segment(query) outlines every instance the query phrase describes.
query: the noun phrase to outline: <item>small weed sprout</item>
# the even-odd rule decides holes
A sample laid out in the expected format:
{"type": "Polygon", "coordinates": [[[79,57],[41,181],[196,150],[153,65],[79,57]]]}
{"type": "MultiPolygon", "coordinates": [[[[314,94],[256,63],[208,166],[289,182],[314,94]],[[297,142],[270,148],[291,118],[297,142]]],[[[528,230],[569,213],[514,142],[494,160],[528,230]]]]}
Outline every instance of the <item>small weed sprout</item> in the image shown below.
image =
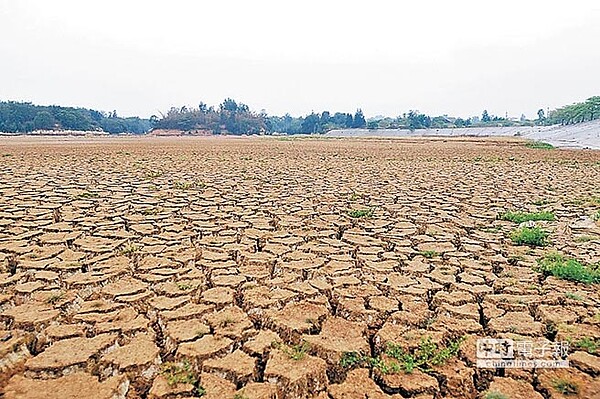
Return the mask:
{"type": "Polygon", "coordinates": [[[569,299],[580,301],[582,301],[584,298],[581,296],[577,294],[571,292],[567,292],[566,294],[565,292],[565,297],[569,299]]]}
{"type": "Polygon", "coordinates": [[[235,320],[231,318],[228,317],[220,322],[220,326],[225,328],[231,326],[235,324],[235,320]]]}
{"type": "Polygon", "coordinates": [[[273,348],[281,350],[284,353],[291,359],[297,361],[301,361],[310,350],[310,345],[306,342],[303,341],[301,344],[294,345],[292,346],[288,346],[280,342],[274,341],[271,345],[273,348]]]}
{"type": "Polygon", "coordinates": [[[596,236],[587,235],[583,235],[576,238],[575,241],[579,243],[589,242],[590,241],[596,240],[599,238],[596,236]]]}
{"type": "Polygon", "coordinates": [[[540,206],[546,205],[552,202],[548,199],[540,199],[533,202],[533,205],[540,206]]]}
{"type": "Polygon", "coordinates": [[[99,195],[97,193],[91,192],[87,192],[87,191],[79,194],[74,198],[79,199],[84,199],[97,198],[99,195]]]}
{"type": "Polygon", "coordinates": [[[173,188],[181,190],[187,190],[191,189],[198,188],[200,189],[205,188],[206,185],[204,183],[195,181],[177,181],[173,183],[173,188]]]}
{"type": "Polygon", "coordinates": [[[133,244],[129,244],[131,245],[128,245],[122,249],[121,248],[120,254],[125,256],[132,255],[140,251],[141,249],[142,248],[133,244]]]}
{"type": "Polygon", "coordinates": [[[184,291],[190,290],[194,288],[192,284],[181,282],[177,282],[176,285],[179,290],[184,291]]]}
{"type": "Polygon", "coordinates": [[[340,362],[340,366],[344,368],[352,368],[360,366],[364,363],[366,358],[365,355],[361,354],[357,352],[344,352],[341,357],[340,362]]]}
{"type": "Polygon", "coordinates": [[[420,251],[419,254],[424,257],[430,259],[439,256],[439,254],[437,251],[433,250],[428,250],[426,251],[420,251]]]}
{"type": "Polygon", "coordinates": [[[180,363],[170,362],[164,363],[161,367],[161,373],[166,379],[170,386],[174,386],[178,384],[192,384],[195,388],[195,392],[199,397],[206,393],[205,389],[199,385],[199,381],[192,369],[191,363],[187,360],[184,360],[180,363]]]}
{"type": "Polygon", "coordinates": [[[372,217],[375,211],[375,208],[369,208],[367,209],[356,209],[348,211],[348,215],[353,218],[359,218],[372,217]]]}
{"type": "Polygon", "coordinates": [[[206,336],[206,332],[198,330],[199,331],[195,331],[195,334],[196,338],[202,338],[205,334],[206,336]]]}
{"type": "Polygon", "coordinates": [[[65,295],[64,292],[61,292],[54,294],[47,298],[46,301],[49,304],[54,305],[59,302],[63,299],[65,295]]]}
{"type": "Polygon", "coordinates": [[[558,379],[553,381],[552,385],[555,390],[563,395],[567,396],[576,395],[579,393],[579,388],[577,384],[567,380],[563,379],[558,379]]]}
{"type": "Polygon", "coordinates": [[[502,393],[495,391],[490,391],[492,392],[488,392],[485,396],[484,399],[508,399],[510,398],[506,395],[502,393]]]}
{"type": "Polygon", "coordinates": [[[600,339],[596,339],[589,337],[585,337],[575,342],[574,345],[578,348],[582,349],[593,355],[597,354],[600,349],[600,339]]]}

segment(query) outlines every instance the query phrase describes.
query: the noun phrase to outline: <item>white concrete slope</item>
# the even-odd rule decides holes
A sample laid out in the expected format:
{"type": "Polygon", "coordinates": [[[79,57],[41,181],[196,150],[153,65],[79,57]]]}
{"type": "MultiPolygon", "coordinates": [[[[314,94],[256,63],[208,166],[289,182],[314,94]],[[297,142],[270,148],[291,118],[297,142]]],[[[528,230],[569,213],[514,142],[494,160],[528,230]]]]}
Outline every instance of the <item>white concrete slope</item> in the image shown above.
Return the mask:
{"type": "Polygon", "coordinates": [[[485,127],[463,128],[421,129],[412,131],[407,129],[379,129],[375,130],[361,129],[338,129],[327,132],[324,136],[337,137],[409,137],[432,136],[443,136],[502,137],[519,137],[546,142],[558,147],[600,149],[600,120],[565,126],[558,125],[548,126],[520,127],[485,127]]]}

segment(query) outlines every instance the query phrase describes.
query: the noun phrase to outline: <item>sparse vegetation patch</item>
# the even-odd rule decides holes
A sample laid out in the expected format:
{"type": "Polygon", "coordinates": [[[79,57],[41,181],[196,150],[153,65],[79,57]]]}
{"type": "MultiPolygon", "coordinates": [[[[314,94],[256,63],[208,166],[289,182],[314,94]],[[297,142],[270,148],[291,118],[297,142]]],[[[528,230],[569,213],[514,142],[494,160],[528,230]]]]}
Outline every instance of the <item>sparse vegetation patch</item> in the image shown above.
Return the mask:
{"type": "Polygon", "coordinates": [[[567,258],[560,254],[556,253],[551,253],[539,260],[536,270],[547,276],[553,276],[562,279],[587,284],[600,283],[600,265],[585,265],[574,259],[567,258]]]}
{"type": "Polygon", "coordinates": [[[500,219],[505,220],[511,221],[519,224],[524,222],[531,221],[551,221],[555,220],[555,216],[553,212],[545,211],[532,213],[520,212],[513,212],[509,211],[499,215],[500,219]]]}
{"type": "Polygon", "coordinates": [[[370,208],[366,209],[357,209],[348,211],[348,215],[353,218],[362,218],[369,217],[373,216],[375,209],[373,208],[370,208]]]}
{"type": "Polygon", "coordinates": [[[548,143],[540,141],[533,141],[525,144],[526,147],[529,148],[534,149],[551,150],[555,148],[554,146],[548,143]]]}
{"type": "Polygon", "coordinates": [[[362,367],[368,367],[377,369],[384,374],[403,372],[410,373],[417,369],[424,371],[429,371],[433,367],[444,364],[449,360],[457,355],[463,340],[462,338],[455,341],[451,341],[445,346],[441,346],[433,342],[430,336],[421,340],[417,349],[411,352],[405,350],[399,345],[389,342],[384,352],[385,356],[374,357],[366,356],[356,352],[348,352],[344,353],[340,361],[340,365],[345,368],[362,367]]]}
{"type": "Polygon", "coordinates": [[[435,257],[440,255],[439,254],[437,251],[432,250],[428,250],[426,251],[420,251],[419,254],[426,258],[430,259],[435,257]]]}
{"type": "Polygon", "coordinates": [[[558,379],[553,382],[553,388],[558,392],[565,396],[578,395],[579,391],[579,387],[576,383],[569,381],[565,379],[558,379]]]}
{"type": "Polygon", "coordinates": [[[546,246],[548,243],[548,238],[549,234],[544,230],[538,227],[525,227],[525,226],[512,232],[510,237],[513,242],[517,245],[540,246],[546,246]]]}
{"type": "Polygon", "coordinates": [[[192,384],[195,388],[195,393],[199,396],[205,395],[206,391],[199,385],[199,381],[194,372],[191,364],[187,359],[182,362],[177,363],[175,362],[171,362],[163,363],[161,367],[161,372],[170,386],[175,386],[178,384],[192,384]]]}

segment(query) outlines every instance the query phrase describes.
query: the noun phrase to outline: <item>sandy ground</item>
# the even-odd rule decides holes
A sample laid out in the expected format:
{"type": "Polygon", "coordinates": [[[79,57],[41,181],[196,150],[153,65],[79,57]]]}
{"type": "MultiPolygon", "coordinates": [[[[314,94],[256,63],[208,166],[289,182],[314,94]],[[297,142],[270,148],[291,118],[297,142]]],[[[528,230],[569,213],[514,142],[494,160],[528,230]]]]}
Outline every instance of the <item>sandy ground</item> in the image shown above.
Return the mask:
{"type": "Polygon", "coordinates": [[[60,138],[20,137],[0,139],[0,394],[5,398],[172,398],[193,397],[243,399],[442,398],[600,398],[600,363],[596,343],[600,344],[599,287],[542,276],[534,268],[540,258],[555,250],[587,264],[600,261],[600,228],[591,218],[600,208],[600,153],[596,151],[528,149],[521,140],[463,138],[407,139],[217,138],[60,138]],[[570,346],[563,355],[570,363],[570,369],[486,369],[476,367],[477,338],[503,338],[549,346],[568,341],[570,346]],[[550,234],[547,247],[516,246],[508,237],[519,225],[497,218],[504,210],[552,211],[556,220],[535,223],[550,234]],[[408,353],[430,359],[408,372],[408,353]]]}

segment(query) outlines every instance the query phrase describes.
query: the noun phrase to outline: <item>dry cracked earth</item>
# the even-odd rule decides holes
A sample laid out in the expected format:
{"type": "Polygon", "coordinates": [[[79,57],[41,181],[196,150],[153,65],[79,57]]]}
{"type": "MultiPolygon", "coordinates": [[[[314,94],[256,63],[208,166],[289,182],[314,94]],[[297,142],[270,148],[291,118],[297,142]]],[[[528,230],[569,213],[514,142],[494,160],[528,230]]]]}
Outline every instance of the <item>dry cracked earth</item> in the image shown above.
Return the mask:
{"type": "Polygon", "coordinates": [[[589,217],[600,208],[600,158],[599,152],[527,149],[522,142],[466,139],[430,140],[186,139],[120,139],[81,140],[4,139],[0,143],[0,393],[3,398],[161,398],[292,399],[475,398],[498,399],[600,398],[600,318],[598,285],[577,283],[545,276],[535,270],[537,259],[555,250],[586,263],[600,260],[599,226],[589,217]],[[485,369],[476,367],[476,339],[485,337],[572,343],[566,355],[571,367],[564,369],[485,369]],[[518,226],[497,216],[506,210],[553,211],[556,220],[536,223],[551,233],[548,247],[514,246],[508,235],[518,226]],[[403,354],[422,354],[425,342],[439,359],[407,372],[405,363],[394,362],[391,346],[403,354]]]}

